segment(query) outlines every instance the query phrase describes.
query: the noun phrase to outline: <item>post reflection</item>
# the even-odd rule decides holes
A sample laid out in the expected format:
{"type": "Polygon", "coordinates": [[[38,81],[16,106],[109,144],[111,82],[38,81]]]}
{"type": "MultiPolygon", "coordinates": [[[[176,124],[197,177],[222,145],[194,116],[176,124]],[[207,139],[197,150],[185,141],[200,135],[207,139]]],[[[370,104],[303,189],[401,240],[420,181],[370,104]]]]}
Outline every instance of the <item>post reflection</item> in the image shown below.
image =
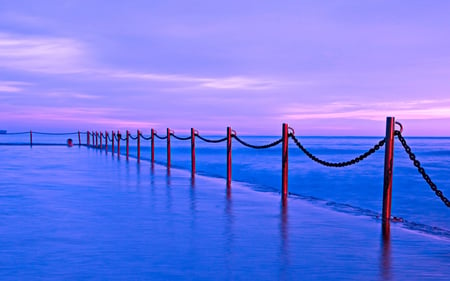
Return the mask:
{"type": "Polygon", "coordinates": [[[224,264],[225,262],[226,277],[227,281],[232,279],[232,272],[233,250],[233,245],[234,239],[233,230],[234,218],[232,200],[231,188],[227,185],[226,191],[225,202],[225,210],[224,214],[225,218],[224,241],[225,242],[224,247],[225,259],[224,264]]]}
{"type": "Polygon", "coordinates": [[[290,262],[289,255],[289,244],[288,213],[288,204],[287,197],[283,196],[281,201],[280,216],[280,276],[279,280],[287,280],[289,279],[288,275],[290,262]]]}
{"type": "Polygon", "coordinates": [[[388,219],[387,221],[383,221],[382,226],[381,252],[380,265],[381,280],[392,280],[391,267],[392,269],[391,256],[391,250],[390,227],[390,222],[388,219]]]}

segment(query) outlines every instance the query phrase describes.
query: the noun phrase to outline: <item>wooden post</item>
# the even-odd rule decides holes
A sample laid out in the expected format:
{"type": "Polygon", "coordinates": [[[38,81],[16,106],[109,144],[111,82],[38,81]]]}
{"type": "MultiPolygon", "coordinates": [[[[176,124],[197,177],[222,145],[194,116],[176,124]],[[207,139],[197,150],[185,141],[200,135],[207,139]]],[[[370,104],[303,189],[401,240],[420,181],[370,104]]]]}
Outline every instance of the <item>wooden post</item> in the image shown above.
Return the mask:
{"type": "Polygon", "coordinates": [[[105,131],[105,148],[106,154],[108,151],[108,133],[109,132],[105,131]]]}
{"type": "Polygon", "coordinates": [[[167,169],[170,169],[171,163],[171,156],[170,149],[171,151],[170,144],[170,135],[171,133],[170,128],[167,128],[167,169]]]}
{"type": "Polygon", "coordinates": [[[117,132],[117,154],[119,158],[120,156],[120,145],[121,135],[119,129],[117,132]]]}
{"type": "Polygon", "coordinates": [[[384,176],[383,197],[383,208],[382,212],[383,232],[385,232],[389,229],[390,223],[391,212],[392,192],[393,167],[394,147],[394,141],[395,117],[387,117],[386,124],[385,150],[384,176]]]}
{"type": "Polygon", "coordinates": [[[231,187],[232,171],[232,147],[231,149],[232,141],[232,131],[231,127],[227,127],[227,188],[231,187]]]}
{"type": "Polygon", "coordinates": [[[195,129],[193,128],[191,128],[191,176],[192,178],[195,177],[196,168],[195,157],[195,129]]]}
{"type": "Polygon", "coordinates": [[[126,134],[126,158],[128,161],[129,157],[129,132],[127,129],[126,134]]]}
{"type": "Polygon", "coordinates": [[[154,163],[154,139],[155,131],[152,127],[151,132],[151,162],[153,166],[154,163]]]}
{"type": "Polygon", "coordinates": [[[114,145],[115,143],[115,133],[116,132],[112,131],[112,155],[114,155],[115,149],[114,145]]]}
{"type": "Polygon", "coordinates": [[[288,193],[288,143],[289,139],[288,130],[288,124],[284,123],[282,125],[282,197],[283,199],[287,197],[288,193]]]}
{"type": "Polygon", "coordinates": [[[138,131],[137,129],[137,160],[139,164],[140,162],[140,134],[141,134],[139,129],[138,131]]]}

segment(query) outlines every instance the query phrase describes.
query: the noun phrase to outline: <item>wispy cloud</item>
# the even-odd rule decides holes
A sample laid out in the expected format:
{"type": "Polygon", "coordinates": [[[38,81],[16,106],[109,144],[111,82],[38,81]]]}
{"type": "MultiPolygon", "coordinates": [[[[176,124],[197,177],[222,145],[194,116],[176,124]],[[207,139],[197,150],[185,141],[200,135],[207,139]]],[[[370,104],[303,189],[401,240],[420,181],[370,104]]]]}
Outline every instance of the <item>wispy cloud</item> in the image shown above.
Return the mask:
{"type": "Polygon", "coordinates": [[[80,42],[69,38],[61,38],[13,35],[8,33],[0,33],[0,67],[5,68],[22,71],[27,71],[51,74],[63,74],[83,72],[87,69],[83,64],[87,59],[88,56],[84,47],[80,42]]]}
{"type": "Polygon", "coordinates": [[[118,68],[107,68],[98,64],[91,56],[86,45],[79,41],[71,38],[47,37],[29,36],[6,33],[0,33],[0,68],[4,68],[21,71],[55,75],[62,74],[85,74],[84,79],[115,79],[119,78],[123,80],[137,81],[135,80],[168,83],[173,89],[173,84],[181,84],[181,88],[225,89],[262,90],[273,88],[278,82],[272,79],[245,76],[239,75],[219,77],[191,76],[193,75],[144,72],[140,72],[125,70],[118,68]]]}
{"type": "Polygon", "coordinates": [[[15,81],[0,81],[0,92],[8,92],[12,93],[19,92],[23,91],[25,86],[27,86],[31,85],[31,83],[15,81]]]}
{"type": "Polygon", "coordinates": [[[387,116],[395,116],[404,120],[411,119],[450,119],[450,99],[439,99],[437,100],[429,99],[423,100],[416,100],[404,102],[376,102],[370,103],[354,102],[348,103],[342,102],[319,105],[300,105],[290,107],[283,116],[283,118],[291,120],[324,119],[342,118],[345,119],[356,119],[373,120],[378,121],[383,120],[387,116]]]}

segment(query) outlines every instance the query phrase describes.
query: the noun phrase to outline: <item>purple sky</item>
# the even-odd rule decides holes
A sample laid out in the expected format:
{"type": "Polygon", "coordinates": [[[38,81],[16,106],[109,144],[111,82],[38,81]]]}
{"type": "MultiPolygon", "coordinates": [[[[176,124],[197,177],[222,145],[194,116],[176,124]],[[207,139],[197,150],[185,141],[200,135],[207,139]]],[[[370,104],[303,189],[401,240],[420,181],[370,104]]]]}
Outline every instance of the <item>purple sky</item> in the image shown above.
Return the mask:
{"type": "Polygon", "coordinates": [[[450,43],[450,1],[349,1],[207,1],[78,1],[0,1],[0,129],[11,131],[29,130],[64,131],[95,129],[140,129],[146,132],[152,127],[160,131],[170,127],[180,134],[193,127],[204,133],[225,133],[225,126],[231,126],[241,134],[279,134],[283,121],[295,128],[297,135],[384,135],[385,116],[395,116],[405,127],[404,135],[450,136],[450,43]]]}

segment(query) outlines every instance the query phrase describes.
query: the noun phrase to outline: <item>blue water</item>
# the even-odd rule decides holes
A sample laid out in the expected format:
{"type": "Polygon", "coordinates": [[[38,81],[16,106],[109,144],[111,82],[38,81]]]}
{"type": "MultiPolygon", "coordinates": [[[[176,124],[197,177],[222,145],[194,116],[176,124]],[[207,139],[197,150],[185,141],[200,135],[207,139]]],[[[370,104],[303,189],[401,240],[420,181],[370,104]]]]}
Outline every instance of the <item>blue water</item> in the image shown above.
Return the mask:
{"type": "MultiPolygon", "coordinates": [[[[362,215],[376,216],[381,214],[382,205],[383,183],[384,147],[363,161],[350,167],[338,168],[325,167],[310,160],[299,150],[291,139],[289,146],[289,192],[294,195],[298,195],[304,199],[328,206],[337,210],[362,215]]],[[[392,215],[403,219],[411,227],[450,236],[450,211],[434,193],[423,179],[405,152],[397,138],[395,142],[392,215]]],[[[234,140],[232,147],[232,180],[253,184],[253,188],[263,191],[279,192],[281,185],[281,145],[270,149],[258,150],[245,147],[234,140]]],[[[405,136],[406,140],[431,178],[449,199],[450,192],[450,138],[409,138],[405,136]]],[[[339,162],[349,160],[363,153],[375,145],[383,137],[297,137],[310,152],[324,160],[339,162]]],[[[206,143],[196,139],[196,166],[198,174],[221,178],[226,177],[226,143],[206,143]]],[[[187,170],[191,169],[190,141],[180,141],[171,137],[171,166],[187,170]]],[[[155,162],[166,165],[166,141],[155,138],[155,162]]],[[[35,135],[32,141],[46,143],[50,142],[65,143],[66,136],[55,136],[35,135]]],[[[249,143],[259,145],[270,143],[279,137],[240,137],[249,143]]],[[[16,136],[0,135],[0,142],[15,141],[26,143],[30,140],[27,135],[16,136]]],[[[141,159],[150,160],[150,141],[141,140],[141,159]]],[[[136,141],[130,141],[130,156],[136,157],[136,141]]],[[[126,154],[125,142],[121,140],[121,154],[126,154]]],[[[74,142],[78,144],[78,137],[73,135],[74,142]]],[[[215,140],[224,136],[208,137],[215,140]]],[[[82,143],[86,137],[82,134],[82,143]]]]}
{"type": "Polygon", "coordinates": [[[193,182],[188,171],[171,169],[169,174],[166,167],[143,161],[138,165],[134,159],[126,161],[124,157],[85,147],[0,146],[0,280],[330,280],[448,280],[448,266],[450,262],[450,240],[444,235],[406,228],[402,223],[392,224],[390,236],[381,236],[380,220],[359,209],[339,207],[331,201],[292,196],[283,205],[278,193],[271,190],[270,185],[245,184],[234,181],[231,190],[227,190],[223,179],[198,175],[193,182]]]}

